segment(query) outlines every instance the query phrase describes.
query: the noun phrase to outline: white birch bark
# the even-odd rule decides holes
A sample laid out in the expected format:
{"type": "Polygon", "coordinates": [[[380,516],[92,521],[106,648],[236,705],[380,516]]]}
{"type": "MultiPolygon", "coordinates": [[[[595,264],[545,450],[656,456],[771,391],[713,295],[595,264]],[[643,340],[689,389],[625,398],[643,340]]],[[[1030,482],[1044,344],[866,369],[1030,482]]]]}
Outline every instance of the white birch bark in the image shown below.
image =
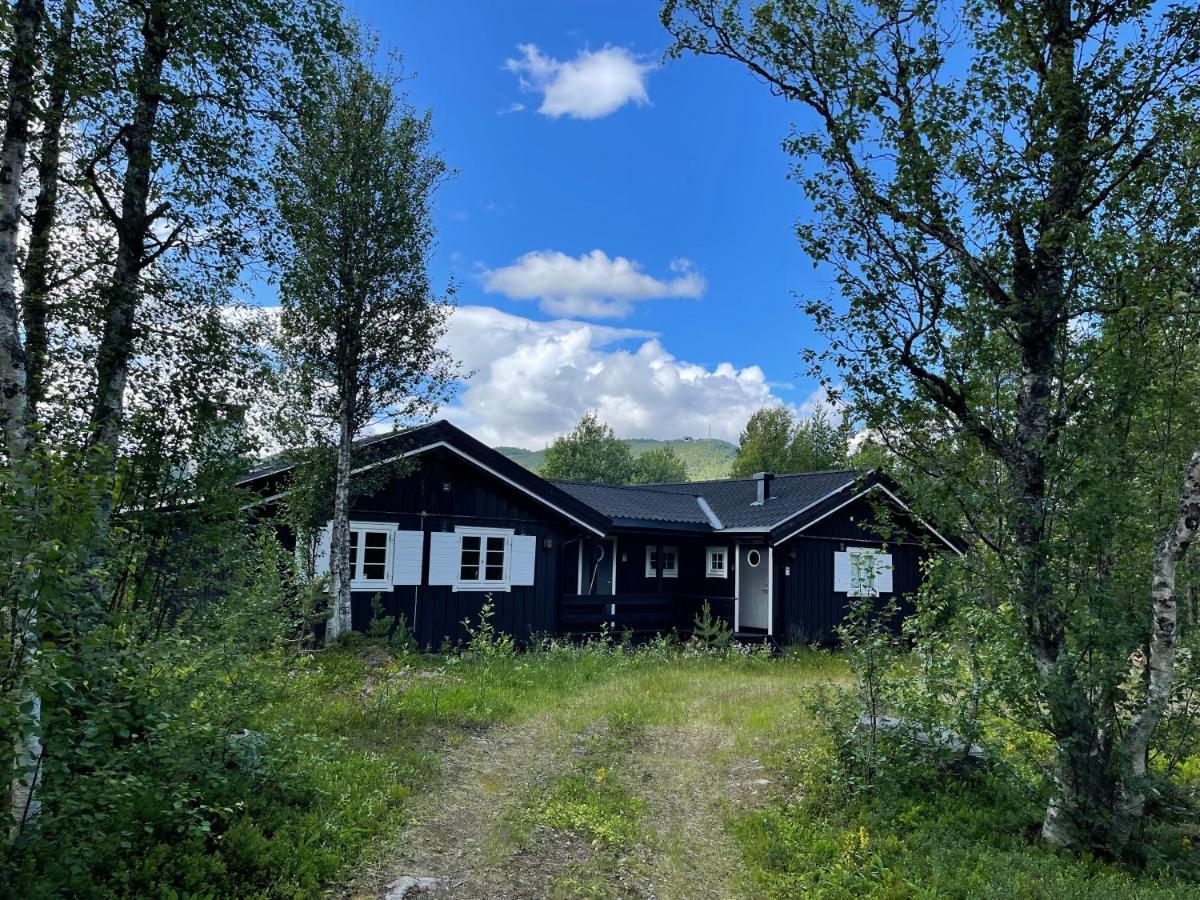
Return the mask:
{"type": "MultiPolygon", "coordinates": [[[[24,169],[33,96],[33,77],[37,51],[37,38],[43,14],[42,0],[17,0],[14,11],[11,57],[7,79],[8,92],[3,145],[0,149],[0,427],[8,466],[23,458],[27,446],[26,413],[26,359],[20,331],[16,295],[16,275],[20,213],[20,191],[24,169]]],[[[36,791],[41,755],[41,697],[27,684],[37,644],[37,613],[31,608],[26,615],[24,625],[14,636],[21,659],[22,674],[18,682],[18,702],[30,710],[28,721],[15,735],[11,791],[11,805],[15,833],[39,813],[40,805],[36,791]]],[[[9,597],[19,615],[22,597],[9,597]]]]}
{"type": "Polygon", "coordinates": [[[18,0],[13,10],[14,17],[10,66],[7,75],[8,92],[3,146],[0,150],[0,429],[10,461],[22,455],[26,441],[25,416],[26,384],[26,360],[19,327],[19,318],[16,300],[16,274],[20,217],[20,193],[28,140],[28,127],[33,104],[33,78],[37,49],[37,37],[43,13],[41,0],[18,0]]]}
{"type": "Polygon", "coordinates": [[[1114,819],[1112,842],[1116,848],[1124,847],[1144,812],[1146,801],[1145,782],[1149,741],[1173,694],[1178,606],[1176,587],[1177,568],[1195,539],[1200,525],[1200,447],[1196,447],[1189,461],[1182,486],[1175,520],[1159,547],[1154,560],[1151,588],[1152,621],[1148,661],[1148,683],[1146,696],[1141,707],[1133,717],[1123,741],[1128,768],[1120,785],[1114,819]]]}
{"type": "Polygon", "coordinates": [[[343,396],[340,415],[336,470],[336,478],[330,556],[332,581],[331,588],[331,613],[327,629],[327,639],[333,641],[351,628],[351,597],[350,584],[352,579],[349,556],[349,510],[353,436],[353,416],[349,414],[351,403],[348,397],[343,396]]]}
{"type": "MultiPolygon", "coordinates": [[[[34,690],[28,687],[22,691],[21,704],[30,708],[27,727],[20,730],[15,741],[15,759],[14,776],[11,787],[11,811],[13,822],[12,832],[14,836],[18,835],[26,825],[36,819],[41,809],[41,803],[37,791],[40,777],[43,748],[41,740],[41,696],[34,690]]],[[[37,612],[31,611],[26,619],[23,636],[23,665],[27,679],[29,670],[35,661],[35,650],[37,639],[37,612]]]]}

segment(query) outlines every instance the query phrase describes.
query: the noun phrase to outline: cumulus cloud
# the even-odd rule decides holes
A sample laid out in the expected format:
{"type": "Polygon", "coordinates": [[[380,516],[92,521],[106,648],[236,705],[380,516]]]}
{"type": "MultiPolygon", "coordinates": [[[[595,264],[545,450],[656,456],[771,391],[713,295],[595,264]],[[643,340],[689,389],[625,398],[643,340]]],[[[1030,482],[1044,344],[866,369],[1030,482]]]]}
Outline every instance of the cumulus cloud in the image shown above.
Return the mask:
{"type": "Polygon", "coordinates": [[[679,359],[667,350],[659,338],[650,332],[569,320],[536,321],[483,306],[459,307],[451,318],[445,345],[474,375],[444,415],[487,443],[540,448],[574,425],[586,411],[595,410],[620,436],[662,438],[711,436],[736,441],[749,416],[762,406],[780,403],[760,366],[739,368],[726,361],[711,368],[679,359]]]}
{"type": "Polygon", "coordinates": [[[538,110],[542,114],[554,118],[565,116],[581,119],[594,119],[606,116],[630,102],[640,105],[649,103],[645,83],[648,73],[654,68],[652,64],[641,62],[627,49],[608,45],[597,51],[582,50],[574,59],[563,62],[543,54],[535,44],[518,45],[521,57],[506,60],[505,67],[518,76],[522,90],[542,94],[542,102],[538,110]]]}
{"type": "Polygon", "coordinates": [[[558,251],[544,250],[527,253],[510,265],[483,272],[483,286],[487,292],[501,294],[514,300],[538,300],[543,310],[553,315],[593,318],[619,318],[629,314],[635,301],[668,298],[697,298],[703,294],[707,283],[689,260],[674,259],[669,267],[674,277],[659,279],[644,273],[637,262],[619,256],[612,258],[598,248],[577,258],[558,251]]]}

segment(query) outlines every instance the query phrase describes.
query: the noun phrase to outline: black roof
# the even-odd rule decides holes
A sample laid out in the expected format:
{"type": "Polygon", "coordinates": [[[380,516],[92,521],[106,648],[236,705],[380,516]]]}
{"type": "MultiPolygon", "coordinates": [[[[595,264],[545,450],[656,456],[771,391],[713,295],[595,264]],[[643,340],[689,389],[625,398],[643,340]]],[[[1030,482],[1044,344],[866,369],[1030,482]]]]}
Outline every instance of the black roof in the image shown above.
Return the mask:
{"type": "Polygon", "coordinates": [[[765,504],[756,504],[758,486],[754,478],[731,479],[700,482],[647,485],[647,489],[661,492],[682,493],[703,497],[724,528],[769,528],[798,513],[806,507],[832,494],[852,487],[862,479],[866,473],[853,470],[831,470],[774,476],[770,485],[769,498],[765,504]]]}
{"type": "MultiPolygon", "coordinates": [[[[756,478],[748,478],[625,486],[542,478],[442,419],[430,423],[356,440],[356,448],[377,447],[382,457],[418,453],[434,447],[448,447],[477,465],[594,532],[606,533],[612,529],[638,529],[709,534],[732,531],[762,534],[777,542],[870,487],[883,487],[894,496],[899,493],[897,486],[880,473],[851,470],[832,470],[774,476],[766,503],[758,504],[756,478]]],[[[295,465],[284,458],[265,461],[239,480],[239,485],[266,497],[287,491],[287,474],[295,465]]]]}
{"type": "Polygon", "coordinates": [[[660,522],[693,525],[704,531],[736,529],[767,531],[795,517],[806,508],[852,487],[863,479],[865,474],[851,469],[775,476],[766,503],[757,504],[757,479],[751,478],[628,486],[617,486],[555,480],[551,482],[610,518],[616,524],[631,526],[660,522]]]}
{"type": "Polygon", "coordinates": [[[551,483],[615,521],[624,520],[625,525],[634,522],[670,523],[696,526],[702,529],[712,530],[712,524],[699,502],[697,492],[656,490],[639,486],[625,486],[562,480],[550,480],[551,483]]]}

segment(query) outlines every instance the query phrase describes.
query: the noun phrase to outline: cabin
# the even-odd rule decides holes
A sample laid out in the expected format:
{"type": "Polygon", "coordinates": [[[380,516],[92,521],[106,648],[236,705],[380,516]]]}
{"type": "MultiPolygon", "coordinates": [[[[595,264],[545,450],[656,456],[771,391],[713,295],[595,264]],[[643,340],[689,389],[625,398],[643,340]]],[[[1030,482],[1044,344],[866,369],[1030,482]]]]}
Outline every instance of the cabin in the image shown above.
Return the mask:
{"type": "MultiPolygon", "coordinates": [[[[705,602],[741,639],[778,642],[831,642],[853,596],[895,596],[903,607],[920,583],[923,560],[931,553],[958,550],[955,543],[912,514],[893,483],[877,472],[831,471],[699,482],[621,486],[542,479],[444,420],[360,441],[373,460],[355,474],[365,480],[382,466],[397,464],[396,474],[371,479],[353,502],[351,514],[352,628],[366,630],[377,598],[385,616],[403,616],[422,647],[435,648],[465,640],[464,619],[475,621],[489,596],[495,607],[494,625],[524,644],[542,637],[632,633],[635,638],[674,631],[686,635],[705,602]]],[[[264,466],[240,480],[267,514],[287,492],[291,465],[264,466]]],[[[329,525],[318,540],[318,569],[328,571],[329,525]]]]}

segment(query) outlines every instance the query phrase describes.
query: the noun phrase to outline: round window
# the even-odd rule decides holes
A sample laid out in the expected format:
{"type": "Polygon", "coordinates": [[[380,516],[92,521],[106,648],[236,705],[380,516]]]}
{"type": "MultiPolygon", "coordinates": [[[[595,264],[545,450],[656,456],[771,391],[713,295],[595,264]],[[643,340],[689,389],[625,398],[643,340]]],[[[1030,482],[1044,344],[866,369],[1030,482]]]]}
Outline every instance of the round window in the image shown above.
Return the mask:
{"type": "Polygon", "coordinates": [[[751,550],[747,553],[746,560],[748,565],[752,567],[756,567],[760,564],[761,558],[760,552],[757,550],[751,550]]]}

